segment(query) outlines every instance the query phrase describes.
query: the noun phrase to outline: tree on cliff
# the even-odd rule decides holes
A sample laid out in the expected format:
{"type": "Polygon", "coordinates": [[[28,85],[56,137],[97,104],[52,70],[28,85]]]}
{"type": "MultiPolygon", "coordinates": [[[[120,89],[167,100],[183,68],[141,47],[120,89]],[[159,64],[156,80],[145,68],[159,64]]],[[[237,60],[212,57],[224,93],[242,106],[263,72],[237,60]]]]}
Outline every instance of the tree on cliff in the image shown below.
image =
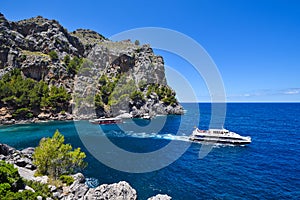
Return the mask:
{"type": "Polygon", "coordinates": [[[41,139],[39,145],[35,150],[33,156],[33,162],[37,167],[37,174],[42,175],[48,175],[54,179],[58,179],[61,175],[73,173],[81,170],[87,166],[87,163],[82,160],[86,157],[85,152],[81,152],[80,147],[72,151],[72,146],[69,144],[64,144],[64,136],[57,130],[52,138],[45,138],[41,139]]]}

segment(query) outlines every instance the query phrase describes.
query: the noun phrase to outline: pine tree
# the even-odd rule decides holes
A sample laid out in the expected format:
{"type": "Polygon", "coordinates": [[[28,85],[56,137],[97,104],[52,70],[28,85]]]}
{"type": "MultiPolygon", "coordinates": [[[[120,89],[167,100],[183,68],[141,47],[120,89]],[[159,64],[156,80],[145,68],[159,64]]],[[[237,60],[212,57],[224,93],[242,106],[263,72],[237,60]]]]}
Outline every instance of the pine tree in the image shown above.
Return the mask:
{"type": "Polygon", "coordinates": [[[79,147],[72,152],[72,146],[69,144],[64,144],[64,136],[57,130],[52,138],[44,138],[40,141],[39,145],[35,150],[33,156],[33,161],[37,168],[37,174],[42,175],[49,175],[52,179],[57,179],[63,174],[67,174],[74,173],[81,170],[88,165],[83,160],[86,156],[84,152],[83,153],[79,147]]]}

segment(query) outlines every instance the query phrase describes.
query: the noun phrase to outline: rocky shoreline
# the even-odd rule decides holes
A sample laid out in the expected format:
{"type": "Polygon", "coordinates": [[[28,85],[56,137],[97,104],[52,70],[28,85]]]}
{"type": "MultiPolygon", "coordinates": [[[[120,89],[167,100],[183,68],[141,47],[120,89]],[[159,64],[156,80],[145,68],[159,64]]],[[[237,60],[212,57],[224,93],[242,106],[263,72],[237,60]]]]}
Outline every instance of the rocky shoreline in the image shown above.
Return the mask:
{"type": "MultiPolygon", "coordinates": [[[[58,199],[61,200],[87,200],[104,199],[133,200],[138,199],[136,190],[131,187],[130,184],[124,181],[121,181],[117,183],[109,184],[103,184],[97,187],[93,188],[89,188],[86,183],[86,179],[82,173],[78,173],[71,176],[74,178],[74,182],[69,186],[56,187],[56,186],[48,184],[48,187],[52,194],[53,198],[47,198],[46,200],[58,199]]],[[[4,160],[6,162],[14,165],[18,170],[20,176],[27,180],[36,181],[47,185],[48,180],[48,176],[36,177],[34,175],[36,167],[32,162],[32,156],[34,152],[34,147],[29,147],[22,150],[18,150],[5,144],[0,144],[0,160],[4,160]]],[[[148,200],[171,200],[172,198],[167,195],[160,194],[148,198],[148,200]]],[[[33,189],[26,185],[19,191],[26,190],[30,190],[35,192],[33,189]]],[[[42,199],[42,197],[38,196],[38,200],[42,199]]]]}
{"type": "MultiPolygon", "coordinates": [[[[90,117],[92,116],[81,116],[80,118],[76,117],[75,117],[71,114],[68,113],[61,115],[52,116],[50,115],[46,117],[38,117],[30,119],[21,119],[21,120],[10,118],[8,119],[2,116],[1,115],[1,108],[0,110],[0,126],[6,125],[25,124],[39,123],[43,123],[59,121],[68,121],[89,120],[94,119],[90,117]]],[[[151,119],[155,118],[156,115],[143,114],[139,113],[135,113],[136,115],[130,114],[132,113],[127,113],[125,112],[115,117],[117,117],[123,119],[130,119],[134,118],[141,119],[151,119]]],[[[176,113],[173,114],[177,115],[176,113]]]]}

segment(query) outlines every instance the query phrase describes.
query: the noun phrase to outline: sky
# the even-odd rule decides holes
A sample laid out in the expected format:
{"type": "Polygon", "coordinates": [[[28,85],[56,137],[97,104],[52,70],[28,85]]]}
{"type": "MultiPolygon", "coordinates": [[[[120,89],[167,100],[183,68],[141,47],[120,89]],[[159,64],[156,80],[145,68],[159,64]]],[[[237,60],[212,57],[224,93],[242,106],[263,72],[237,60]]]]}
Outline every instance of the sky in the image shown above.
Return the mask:
{"type": "MultiPolygon", "coordinates": [[[[174,30],[183,34],[192,39],[203,47],[215,64],[222,78],[228,102],[300,102],[300,1],[294,0],[219,0],[171,1],[167,0],[161,1],[154,0],[150,1],[133,0],[129,1],[119,1],[113,0],[107,1],[93,0],[81,1],[57,0],[45,1],[29,0],[25,1],[7,0],[0,0],[0,10],[10,22],[40,15],[47,18],[57,20],[70,31],[80,28],[85,28],[94,30],[109,38],[114,35],[127,30],[146,27],[159,27],[174,30]]],[[[165,61],[167,78],[169,84],[177,91],[177,95],[180,101],[210,101],[210,95],[203,77],[197,74],[193,65],[183,58],[177,55],[157,49],[155,53],[162,55],[165,61]],[[187,85],[192,88],[193,95],[190,90],[186,89],[187,85]]]]}

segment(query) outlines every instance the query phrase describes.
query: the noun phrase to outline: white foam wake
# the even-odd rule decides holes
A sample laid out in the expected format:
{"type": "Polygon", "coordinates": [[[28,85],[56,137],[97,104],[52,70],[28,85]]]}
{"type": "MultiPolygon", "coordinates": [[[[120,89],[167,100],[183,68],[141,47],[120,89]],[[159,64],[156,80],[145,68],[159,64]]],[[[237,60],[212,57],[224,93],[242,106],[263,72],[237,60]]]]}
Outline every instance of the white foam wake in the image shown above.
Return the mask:
{"type": "Polygon", "coordinates": [[[115,132],[113,133],[114,137],[127,137],[140,138],[144,139],[148,138],[155,139],[172,140],[179,141],[190,142],[189,137],[187,136],[181,136],[170,134],[166,134],[148,133],[144,132],[138,133],[132,131],[128,131],[128,132],[119,133],[115,132]]]}

